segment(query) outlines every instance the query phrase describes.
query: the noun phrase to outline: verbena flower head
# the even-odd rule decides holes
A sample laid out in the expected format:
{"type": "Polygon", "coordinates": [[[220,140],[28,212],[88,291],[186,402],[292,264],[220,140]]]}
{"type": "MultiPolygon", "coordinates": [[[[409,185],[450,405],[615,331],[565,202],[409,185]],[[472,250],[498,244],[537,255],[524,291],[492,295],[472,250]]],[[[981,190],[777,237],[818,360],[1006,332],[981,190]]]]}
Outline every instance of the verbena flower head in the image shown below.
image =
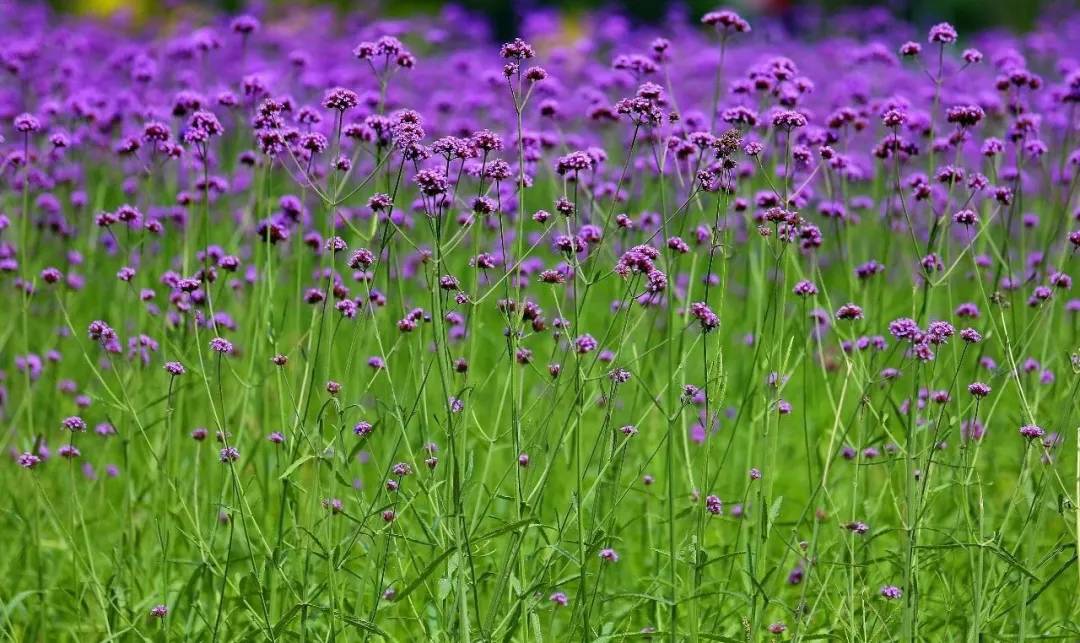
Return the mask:
{"type": "Polygon", "coordinates": [[[514,41],[504,44],[500,50],[500,54],[503,58],[517,60],[525,60],[535,57],[535,52],[530,45],[520,38],[516,38],[514,41]]]}
{"type": "Polygon", "coordinates": [[[28,452],[24,452],[19,455],[17,459],[19,466],[25,469],[32,469],[39,465],[42,461],[40,457],[34,454],[28,452]]]}
{"type": "Polygon", "coordinates": [[[1044,436],[1045,432],[1041,427],[1032,424],[1020,427],[1019,432],[1021,436],[1029,440],[1033,440],[1044,436]]]}
{"type": "Polygon", "coordinates": [[[815,284],[807,280],[803,280],[796,283],[793,289],[793,293],[801,297],[807,297],[812,296],[818,293],[818,290],[815,284]]]}
{"type": "Polygon", "coordinates": [[[574,343],[577,354],[585,354],[594,351],[598,345],[595,339],[590,334],[584,334],[575,339],[574,343]]]}
{"type": "Polygon", "coordinates": [[[856,320],[864,318],[862,308],[854,304],[849,303],[843,305],[837,310],[836,315],[837,319],[844,320],[856,320]]]}
{"type": "Polygon", "coordinates": [[[952,44],[957,40],[958,35],[954,27],[950,24],[946,22],[935,24],[929,31],[928,38],[929,43],[952,44]]]}
{"type": "Polygon", "coordinates": [[[978,343],[982,341],[982,335],[974,329],[970,328],[964,328],[960,333],[961,339],[968,343],[978,343]]]}
{"type": "Polygon", "coordinates": [[[234,345],[229,341],[220,337],[216,337],[210,340],[209,345],[210,349],[215,352],[221,354],[230,354],[234,352],[234,345]]]}
{"type": "Polygon", "coordinates": [[[360,100],[357,94],[351,90],[340,87],[336,87],[326,92],[322,102],[323,107],[332,110],[343,112],[353,109],[359,105],[360,100]]]}
{"type": "Polygon", "coordinates": [[[709,26],[722,33],[751,33],[751,27],[749,23],[733,11],[725,9],[706,13],[701,19],[701,23],[709,26]]]}

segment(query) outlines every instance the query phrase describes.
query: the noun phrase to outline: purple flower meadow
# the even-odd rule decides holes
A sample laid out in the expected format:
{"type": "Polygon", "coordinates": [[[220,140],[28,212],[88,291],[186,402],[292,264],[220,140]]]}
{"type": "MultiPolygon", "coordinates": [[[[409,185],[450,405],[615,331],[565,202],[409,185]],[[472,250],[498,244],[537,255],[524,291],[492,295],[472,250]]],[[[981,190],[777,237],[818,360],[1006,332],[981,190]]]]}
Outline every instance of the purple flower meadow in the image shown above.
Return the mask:
{"type": "Polygon", "coordinates": [[[0,532],[22,553],[7,581],[6,625],[16,639],[121,638],[230,641],[255,639],[508,640],[604,638],[934,640],[961,630],[972,637],[1075,636],[1075,531],[1080,303],[1071,292],[1080,254],[1080,11],[1048,8],[1027,33],[967,33],[944,21],[916,28],[872,7],[827,15],[794,8],[785,20],[678,8],[649,26],[610,11],[572,13],[523,8],[517,38],[497,41],[485,17],[457,7],[407,18],[271,3],[242,16],[179,9],[170,19],[60,17],[44,5],[0,2],[0,299],[0,419],[8,445],[10,493],[0,532]],[[55,588],[70,588],[81,600],[56,600],[55,588]]]}

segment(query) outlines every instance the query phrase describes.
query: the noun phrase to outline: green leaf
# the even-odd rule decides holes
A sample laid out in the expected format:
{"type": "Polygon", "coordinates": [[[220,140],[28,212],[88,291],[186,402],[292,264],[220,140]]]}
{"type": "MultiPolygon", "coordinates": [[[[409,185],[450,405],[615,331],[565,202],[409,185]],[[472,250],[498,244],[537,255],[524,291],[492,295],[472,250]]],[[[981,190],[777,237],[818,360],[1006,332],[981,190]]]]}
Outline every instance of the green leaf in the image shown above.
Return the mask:
{"type": "Polygon", "coordinates": [[[527,518],[511,523],[509,523],[492,531],[474,538],[474,542],[478,542],[490,539],[507,532],[521,527],[533,524],[537,524],[533,518],[527,518]]]}
{"type": "Polygon", "coordinates": [[[456,550],[449,549],[445,551],[431,561],[417,577],[396,596],[395,600],[400,601],[410,594],[423,583],[426,578],[433,573],[437,566],[456,550]]]}
{"type": "Polygon", "coordinates": [[[241,598],[254,604],[256,600],[261,594],[261,588],[259,583],[254,574],[248,572],[241,580],[239,588],[241,598]]]}
{"type": "Polygon", "coordinates": [[[437,595],[439,601],[444,601],[449,595],[452,588],[452,584],[449,578],[443,578],[439,580],[437,595]]]}
{"type": "Polygon", "coordinates": [[[771,505],[768,516],[768,524],[770,527],[775,524],[780,513],[783,500],[783,496],[778,496],[771,505]]]}
{"type": "Polygon", "coordinates": [[[283,473],[279,476],[279,480],[285,480],[298,468],[307,461],[314,459],[315,455],[308,454],[298,459],[288,466],[283,473]]]}

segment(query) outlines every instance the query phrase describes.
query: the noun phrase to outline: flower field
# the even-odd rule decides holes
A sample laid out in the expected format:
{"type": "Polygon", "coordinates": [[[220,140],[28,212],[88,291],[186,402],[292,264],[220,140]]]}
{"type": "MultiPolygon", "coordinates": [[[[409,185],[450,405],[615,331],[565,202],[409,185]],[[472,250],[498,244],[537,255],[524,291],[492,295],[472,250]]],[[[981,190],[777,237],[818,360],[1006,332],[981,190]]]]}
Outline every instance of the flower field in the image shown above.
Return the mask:
{"type": "Polygon", "coordinates": [[[528,12],[515,39],[496,38],[481,16],[454,8],[402,20],[308,8],[135,23],[63,16],[35,4],[0,2],[0,424],[4,441],[0,631],[10,641],[965,641],[1080,640],[1080,450],[1080,301],[1072,291],[1080,250],[1080,12],[1051,11],[1028,33],[959,33],[951,24],[907,25],[874,8],[786,23],[719,10],[644,27],[611,12],[581,15],[574,30],[555,12],[528,12]]]}

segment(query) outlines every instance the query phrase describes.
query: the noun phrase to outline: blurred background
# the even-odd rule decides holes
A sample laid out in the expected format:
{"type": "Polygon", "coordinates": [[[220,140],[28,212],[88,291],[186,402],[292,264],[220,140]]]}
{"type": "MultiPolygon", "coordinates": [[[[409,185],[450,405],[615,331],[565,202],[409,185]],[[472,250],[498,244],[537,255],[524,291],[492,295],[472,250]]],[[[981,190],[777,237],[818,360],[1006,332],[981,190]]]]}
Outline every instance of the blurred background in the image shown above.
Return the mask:
{"type": "MultiPolygon", "coordinates": [[[[695,17],[718,8],[731,8],[750,18],[765,15],[782,20],[809,12],[822,16],[851,7],[879,7],[910,23],[924,25],[944,20],[951,22],[962,32],[994,27],[1003,27],[1018,30],[1028,29],[1046,5],[1080,7],[1080,0],[733,0],[727,1],[707,0],[454,0],[454,4],[484,15],[489,19],[496,36],[514,36],[519,17],[523,12],[540,8],[559,10],[568,16],[597,9],[615,9],[636,21],[647,22],[658,21],[676,9],[695,17]]],[[[105,15],[126,13],[136,20],[152,17],[162,17],[180,5],[195,6],[227,13],[239,13],[257,7],[256,13],[273,13],[276,7],[310,4],[335,7],[344,12],[360,10],[372,15],[400,16],[437,11],[448,2],[442,0],[265,0],[254,2],[243,0],[49,0],[59,11],[105,15]]]]}

